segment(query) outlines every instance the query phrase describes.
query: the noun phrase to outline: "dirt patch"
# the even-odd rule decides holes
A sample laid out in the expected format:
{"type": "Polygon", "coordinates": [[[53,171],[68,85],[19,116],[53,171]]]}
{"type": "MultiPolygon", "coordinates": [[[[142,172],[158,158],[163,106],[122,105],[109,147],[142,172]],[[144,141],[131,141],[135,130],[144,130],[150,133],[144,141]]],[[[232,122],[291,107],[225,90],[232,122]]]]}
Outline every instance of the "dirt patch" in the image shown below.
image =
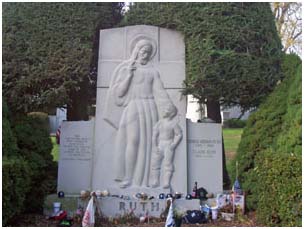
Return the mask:
{"type": "Polygon", "coordinates": [[[235,158],[236,152],[234,151],[225,151],[226,160],[229,161],[233,160],[235,158]]]}
{"type": "MultiPolygon", "coordinates": [[[[245,215],[239,217],[232,221],[224,221],[223,219],[219,219],[216,221],[210,221],[204,224],[182,224],[182,227],[254,227],[258,226],[256,221],[255,212],[250,212],[245,215]]],[[[139,223],[138,219],[134,218],[133,219],[129,219],[123,222],[118,222],[120,221],[114,219],[110,220],[105,218],[100,218],[96,220],[95,226],[102,227],[165,227],[165,219],[159,219],[153,218],[149,219],[149,223],[147,222],[143,223],[139,223]]],[[[23,227],[55,227],[59,225],[59,221],[48,219],[45,216],[37,214],[25,214],[15,219],[12,226],[23,227]]],[[[81,219],[74,219],[72,226],[75,227],[81,227],[81,219]]]]}

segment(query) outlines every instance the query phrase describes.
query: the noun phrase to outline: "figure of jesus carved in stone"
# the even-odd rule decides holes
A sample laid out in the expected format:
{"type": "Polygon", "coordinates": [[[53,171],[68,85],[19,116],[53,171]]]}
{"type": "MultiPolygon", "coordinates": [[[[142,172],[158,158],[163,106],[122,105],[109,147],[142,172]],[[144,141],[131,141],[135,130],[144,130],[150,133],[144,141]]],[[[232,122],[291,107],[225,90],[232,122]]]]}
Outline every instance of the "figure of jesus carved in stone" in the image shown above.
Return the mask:
{"type": "Polygon", "coordinates": [[[121,189],[130,186],[149,186],[150,168],[151,154],[154,149],[152,143],[153,126],[158,122],[158,112],[157,101],[161,99],[171,100],[165,90],[158,71],[156,70],[151,61],[157,51],[157,46],[154,40],[144,35],[135,38],[131,44],[132,51],[130,59],[126,60],[116,67],[112,76],[106,103],[106,109],[112,111],[111,106],[123,107],[118,124],[113,118],[110,112],[106,110],[104,118],[110,124],[117,129],[116,138],[115,151],[113,152],[115,179],[121,189]]]}

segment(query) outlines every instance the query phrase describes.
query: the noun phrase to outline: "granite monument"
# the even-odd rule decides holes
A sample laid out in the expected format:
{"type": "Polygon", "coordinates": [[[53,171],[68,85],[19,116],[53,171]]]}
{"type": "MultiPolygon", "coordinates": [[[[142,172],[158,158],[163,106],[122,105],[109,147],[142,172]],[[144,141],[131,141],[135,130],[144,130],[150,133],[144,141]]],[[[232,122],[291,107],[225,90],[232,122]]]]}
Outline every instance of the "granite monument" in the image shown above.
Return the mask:
{"type": "MultiPolygon", "coordinates": [[[[104,201],[104,206],[109,206],[114,203],[113,207],[105,211],[110,216],[123,212],[138,200],[132,198],[137,193],[143,193],[157,197],[161,193],[170,193],[181,192],[185,198],[187,193],[191,193],[194,182],[198,182],[199,187],[203,187],[209,192],[216,194],[222,192],[222,141],[220,124],[208,123],[194,123],[186,119],[186,97],[182,95],[183,83],[185,79],[185,48],[183,35],[178,32],[153,26],[139,25],[119,28],[100,30],[100,37],[97,88],[96,111],[95,120],[87,122],[65,122],[62,127],[58,182],[58,191],[64,191],[67,195],[79,195],[81,190],[107,190],[111,195],[128,197],[120,199],[112,196],[98,201],[104,201]]],[[[156,200],[148,206],[158,215],[164,204],[160,200],[156,200]]],[[[141,210],[142,207],[137,209],[139,215],[141,210]]],[[[184,202],[181,206],[186,206],[184,202]]]]}
{"type": "Polygon", "coordinates": [[[94,160],[92,184],[94,189],[107,189],[111,192],[118,193],[132,193],[141,191],[152,193],[178,191],[187,192],[186,161],[187,156],[186,145],[186,124],[185,120],[186,104],[186,98],[181,95],[182,84],[185,77],[184,46],[183,37],[180,33],[152,26],[131,26],[117,29],[101,30],[100,37],[99,72],[98,77],[94,160]]]}

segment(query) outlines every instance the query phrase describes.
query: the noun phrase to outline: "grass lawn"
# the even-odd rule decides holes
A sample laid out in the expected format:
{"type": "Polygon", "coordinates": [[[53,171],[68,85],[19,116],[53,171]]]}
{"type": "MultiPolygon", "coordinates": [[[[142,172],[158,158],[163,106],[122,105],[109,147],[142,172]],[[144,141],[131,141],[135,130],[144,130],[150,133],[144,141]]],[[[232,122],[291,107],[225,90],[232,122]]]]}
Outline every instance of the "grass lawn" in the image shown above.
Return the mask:
{"type": "Polygon", "coordinates": [[[243,130],[242,128],[224,128],[223,131],[224,142],[226,157],[227,162],[228,162],[233,159],[236,153],[241,137],[243,130]]]}
{"type": "Polygon", "coordinates": [[[224,142],[226,159],[226,167],[229,175],[232,182],[235,180],[233,179],[235,178],[231,177],[233,167],[232,166],[232,159],[235,157],[238,146],[241,139],[241,136],[243,132],[243,130],[242,128],[238,129],[240,128],[224,128],[223,131],[224,142]]]}
{"type": "Polygon", "coordinates": [[[59,159],[59,146],[56,142],[56,137],[52,136],[51,139],[53,146],[52,152],[51,153],[53,157],[53,161],[58,161],[59,159]]]}

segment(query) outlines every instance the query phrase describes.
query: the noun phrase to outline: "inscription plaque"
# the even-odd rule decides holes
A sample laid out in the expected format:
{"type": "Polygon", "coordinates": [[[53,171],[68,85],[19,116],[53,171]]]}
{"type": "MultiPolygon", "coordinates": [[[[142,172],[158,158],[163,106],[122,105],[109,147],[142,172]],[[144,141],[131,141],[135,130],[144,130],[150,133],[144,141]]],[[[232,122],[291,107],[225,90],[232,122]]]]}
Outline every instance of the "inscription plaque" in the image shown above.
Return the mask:
{"type": "Polygon", "coordinates": [[[62,151],[63,155],[61,160],[91,160],[92,158],[92,146],[91,142],[93,140],[85,136],[81,136],[80,134],[75,134],[72,136],[66,136],[64,141],[62,143],[62,151]]]}
{"type": "Polygon", "coordinates": [[[210,123],[194,123],[188,120],[187,124],[188,132],[188,137],[187,141],[188,149],[188,192],[191,192],[194,182],[198,181],[198,186],[206,189],[210,193],[218,193],[222,191],[223,180],[222,175],[222,130],[220,124],[210,123]]]}
{"type": "Polygon", "coordinates": [[[204,159],[212,158],[216,157],[217,148],[222,145],[222,140],[220,139],[188,139],[188,144],[192,146],[189,146],[189,148],[192,148],[192,151],[190,152],[194,157],[199,158],[206,158],[204,159]]]}
{"type": "Polygon", "coordinates": [[[58,191],[63,191],[67,194],[78,194],[82,190],[91,190],[91,182],[93,147],[93,131],[94,121],[78,121],[76,122],[63,122],[61,130],[60,149],[60,153],[58,169],[58,191]]]}
{"type": "MultiPolygon", "coordinates": [[[[104,197],[97,200],[98,206],[104,216],[109,217],[116,217],[123,216],[132,212],[138,217],[147,214],[153,217],[159,217],[163,213],[166,208],[166,203],[167,203],[166,199],[141,200],[137,200],[133,198],[126,200],[114,197],[104,197]]],[[[174,202],[174,208],[181,212],[185,212],[188,210],[199,210],[200,200],[198,199],[187,200],[183,198],[184,199],[176,199],[174,202]]]]}

